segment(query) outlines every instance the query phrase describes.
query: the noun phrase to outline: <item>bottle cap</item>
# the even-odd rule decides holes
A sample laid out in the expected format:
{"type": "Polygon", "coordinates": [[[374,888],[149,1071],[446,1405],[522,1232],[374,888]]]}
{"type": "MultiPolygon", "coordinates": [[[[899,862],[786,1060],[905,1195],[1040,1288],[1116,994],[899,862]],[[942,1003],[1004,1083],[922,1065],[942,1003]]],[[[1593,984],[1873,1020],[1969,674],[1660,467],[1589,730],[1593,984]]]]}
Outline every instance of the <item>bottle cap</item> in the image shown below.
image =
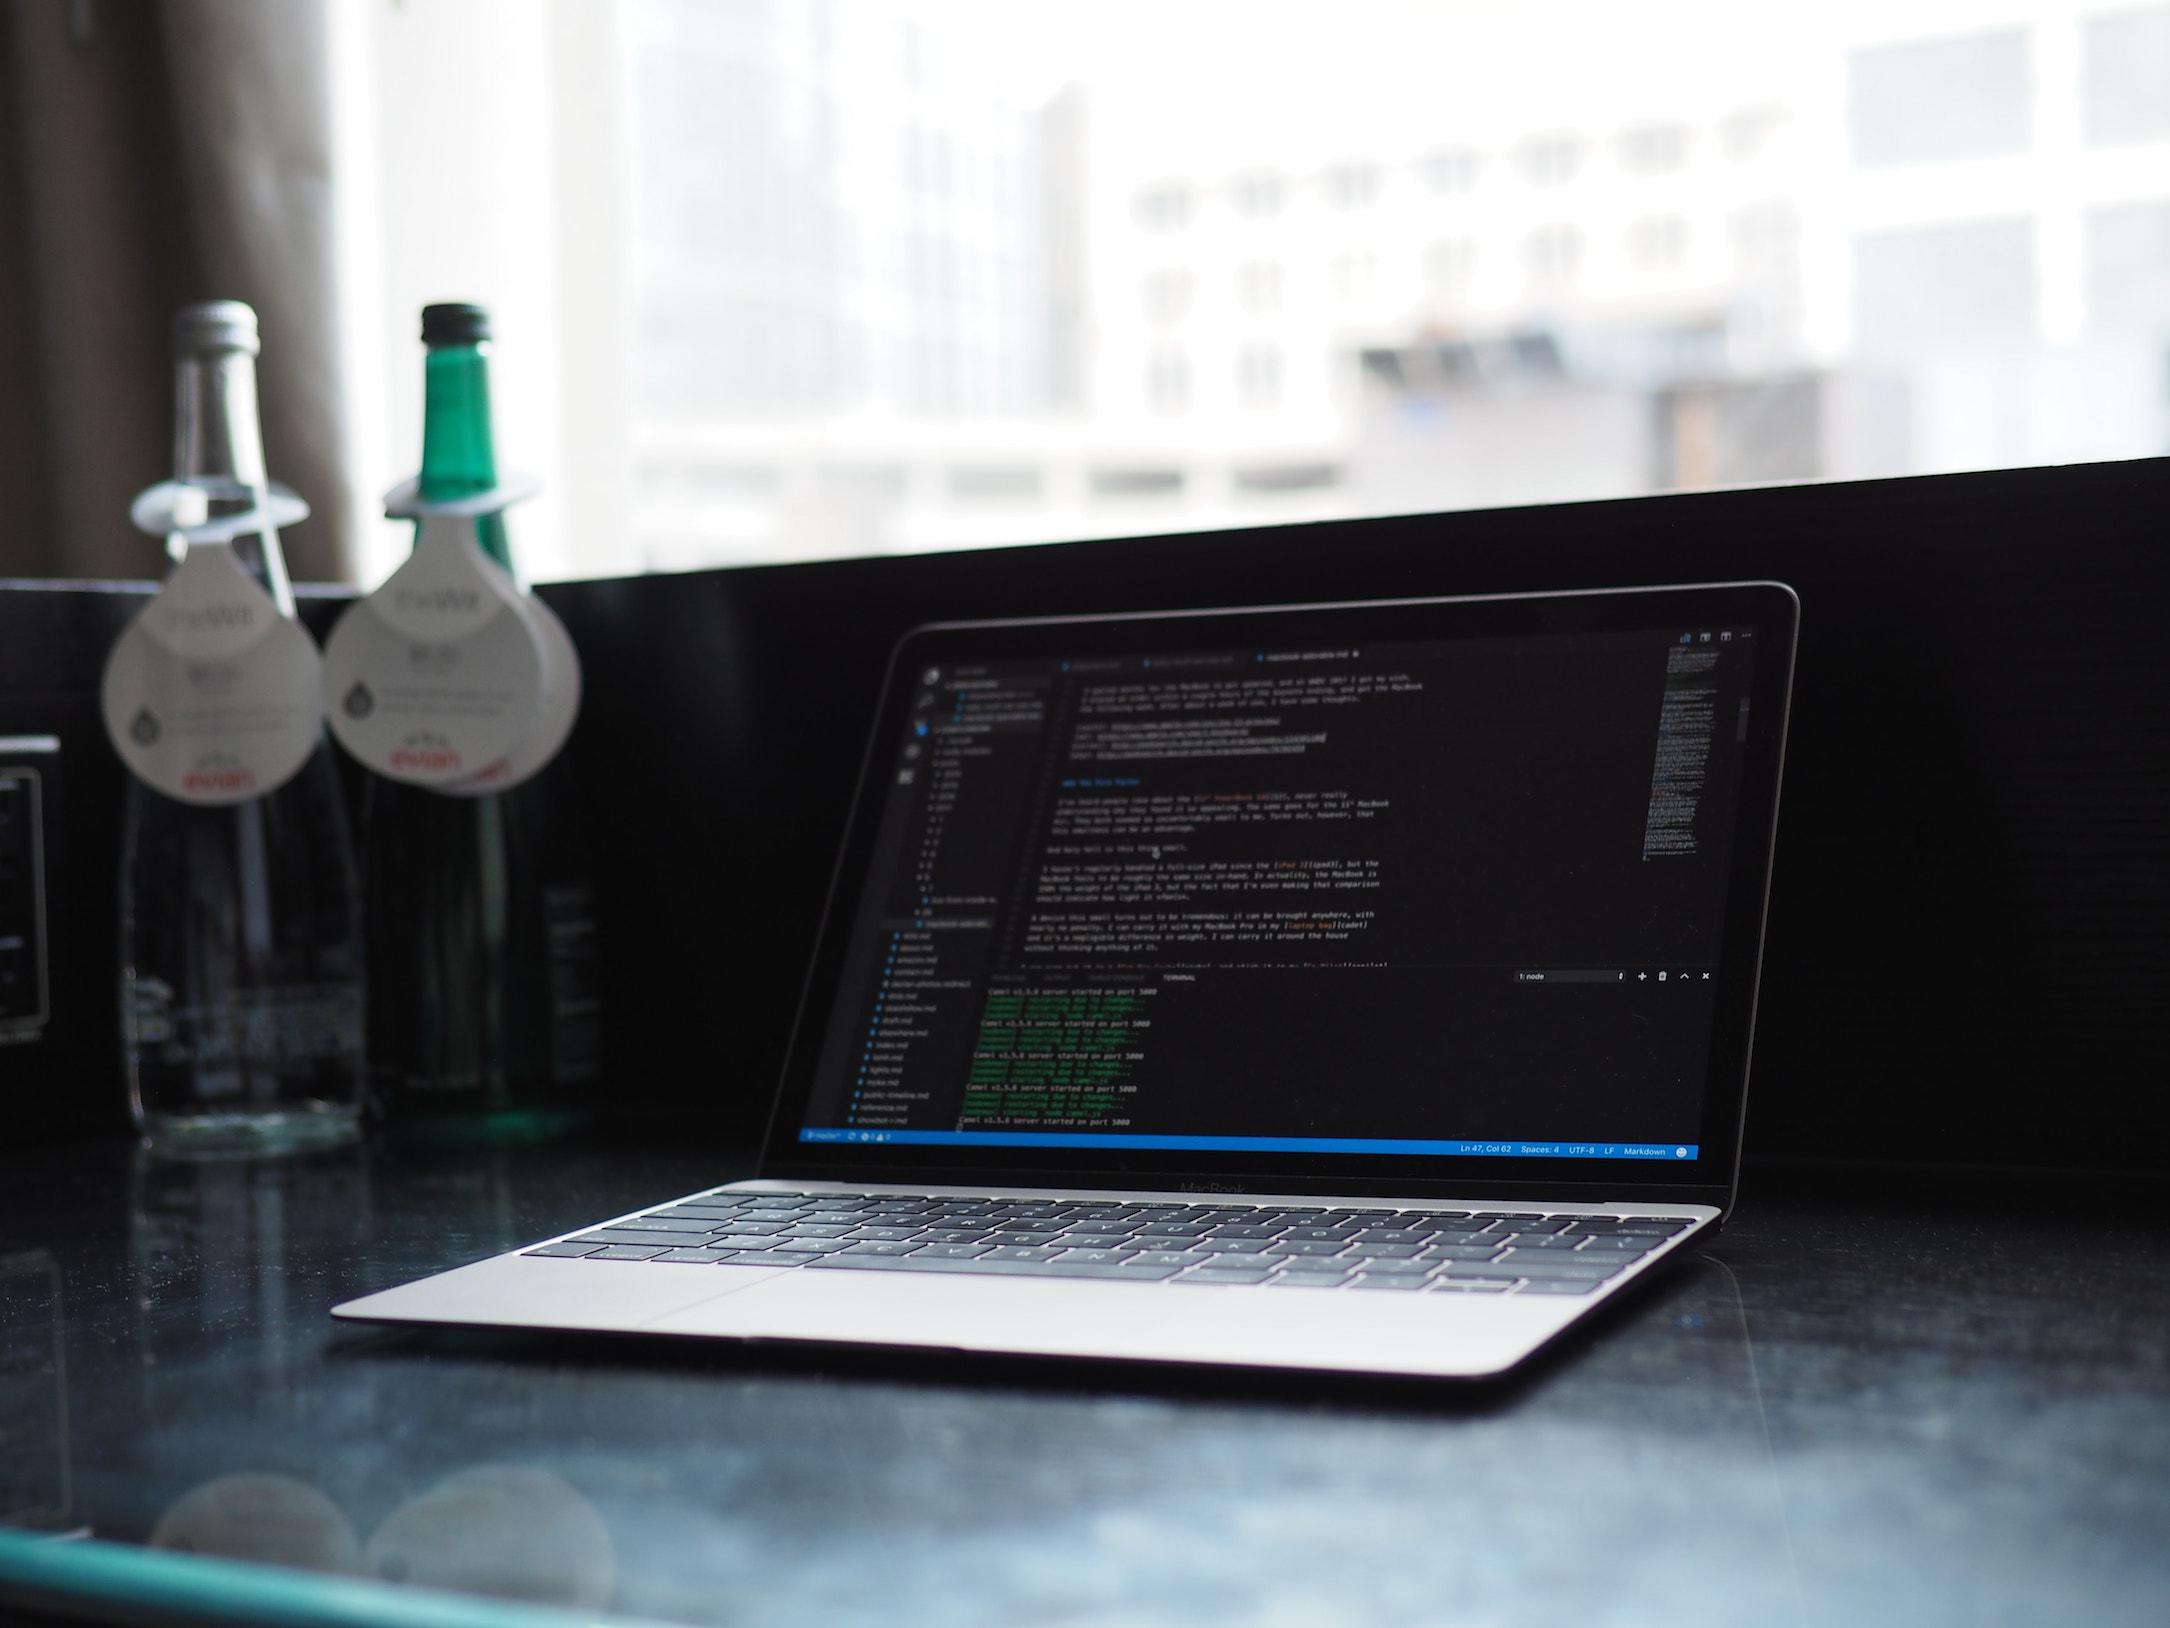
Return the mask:
{"type": "Polygon", "coordinates": [[[422,312],[422,341],[430,348],[464,347],[486,342],[491,338],[488,314],[484,306],[468,303],[442,303],[425,306],[422,312]]]}
{"type": "Polygon", "coordinates": [[[252,307],[241,301],[219,300],[187,304],[177,309],[173,321],[173,338],[176,355],[218,354],[237,351],[253,356],[259,354],[258,318],[252,307]]]}

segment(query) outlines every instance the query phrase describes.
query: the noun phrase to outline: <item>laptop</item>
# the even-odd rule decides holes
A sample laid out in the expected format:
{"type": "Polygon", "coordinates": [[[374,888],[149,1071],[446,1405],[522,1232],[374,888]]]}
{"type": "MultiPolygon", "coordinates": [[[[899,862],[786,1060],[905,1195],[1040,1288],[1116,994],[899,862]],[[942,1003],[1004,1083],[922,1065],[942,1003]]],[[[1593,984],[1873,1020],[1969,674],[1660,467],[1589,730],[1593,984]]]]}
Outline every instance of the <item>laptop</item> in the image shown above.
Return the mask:
{"type": "Polygon", "coordinates": [[[1789,587],[1744,584],[925,625],[895,650],[758,1173],[337,1307],[344,1319],[1440,1376],[1495,1375],[1712,1236],[1733,1203],[1797,616],[1789,587]]]}

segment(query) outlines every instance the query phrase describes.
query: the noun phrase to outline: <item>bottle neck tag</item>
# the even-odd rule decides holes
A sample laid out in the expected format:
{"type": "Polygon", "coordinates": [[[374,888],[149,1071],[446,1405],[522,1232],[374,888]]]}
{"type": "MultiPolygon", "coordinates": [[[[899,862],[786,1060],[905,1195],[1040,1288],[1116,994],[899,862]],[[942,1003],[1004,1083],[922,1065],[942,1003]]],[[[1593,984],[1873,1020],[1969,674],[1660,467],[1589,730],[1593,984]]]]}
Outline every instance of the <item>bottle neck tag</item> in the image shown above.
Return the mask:
{"type": "Polygon", "coordinates": [[[478,796],[510,789],[545,769],[566,743],[577,717],[582,693],[581,672],[577,650],[562,622],[544,601],[531,595],[524,595],[521,606],[537,632],[544,657],[545,686],[530,732],[503,756],[470,779],[438,786],[438,790],[456,796],[478,796]]]}
{"type": "Polygon", "coordinates": [[[480,551],[472,517],[425,515],[412,557],[377,590],[345,613],[327,641],[323,677],[324,710],[341,745],[373,772],[407,783],[438,788],[472,777],[507,755],[530,731],[548,689],[547,657],[524,598],[506,573],[480,551]]]}
{"type": "Polygon", "coordinates": [[[178,800],[203,805],[235,804],[273,791],[299,771],[320,738],[320,657],[307,632],[280,613],[270,596],[239,564],[229,543],[194,542],[156,595],[117,641],[105,667],[101,705],[110,740],[129,770],[153,789],[178,800]]]}

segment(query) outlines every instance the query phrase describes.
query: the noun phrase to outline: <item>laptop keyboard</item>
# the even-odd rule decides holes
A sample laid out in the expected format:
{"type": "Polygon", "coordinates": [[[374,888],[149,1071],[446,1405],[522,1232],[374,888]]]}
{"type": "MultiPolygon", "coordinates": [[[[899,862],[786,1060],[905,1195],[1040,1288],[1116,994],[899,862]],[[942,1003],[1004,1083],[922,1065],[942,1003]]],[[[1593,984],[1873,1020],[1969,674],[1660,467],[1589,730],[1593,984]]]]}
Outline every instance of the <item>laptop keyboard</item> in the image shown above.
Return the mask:
{"type": "Polygon", "coordinates": [[[529,1255],[614,1261],[1025,1276],[1395,1292],[1586,1296],[1694,1224],[1681,1219],[1633,1215],[1555,1215],[1533,1210],[1460,1210],[1012,1200],[868,1195],[715,1193],[524,1252],[529,1255]]]}

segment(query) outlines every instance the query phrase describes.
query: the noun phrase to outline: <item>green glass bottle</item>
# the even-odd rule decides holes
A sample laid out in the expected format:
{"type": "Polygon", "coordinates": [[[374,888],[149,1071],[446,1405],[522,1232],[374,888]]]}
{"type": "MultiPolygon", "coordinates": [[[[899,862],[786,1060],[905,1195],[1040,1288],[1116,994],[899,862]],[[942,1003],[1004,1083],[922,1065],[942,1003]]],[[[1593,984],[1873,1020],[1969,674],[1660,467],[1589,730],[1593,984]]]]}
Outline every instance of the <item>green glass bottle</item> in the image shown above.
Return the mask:
{"type": "MultiPolygon", "coordinates": [[[[595,909],[568,764],[563,756],[531,780],[503,792],[468,798],[370,777],[364,799],[363,863],[370,971],[369,1054],[373,1094],[393,1129],[449,1140],[522,1140],[557,1133],[584,1119],[599,1060],[595,909]]],[[[488,318],[479,305],[432,305],[424,310],[425,404],[420,496],[426,501],[466,497],[497,485],[488,375],[488,318]]],[[[502,513],[478,520],[480,546],[518,580],[502,513]]]]}

